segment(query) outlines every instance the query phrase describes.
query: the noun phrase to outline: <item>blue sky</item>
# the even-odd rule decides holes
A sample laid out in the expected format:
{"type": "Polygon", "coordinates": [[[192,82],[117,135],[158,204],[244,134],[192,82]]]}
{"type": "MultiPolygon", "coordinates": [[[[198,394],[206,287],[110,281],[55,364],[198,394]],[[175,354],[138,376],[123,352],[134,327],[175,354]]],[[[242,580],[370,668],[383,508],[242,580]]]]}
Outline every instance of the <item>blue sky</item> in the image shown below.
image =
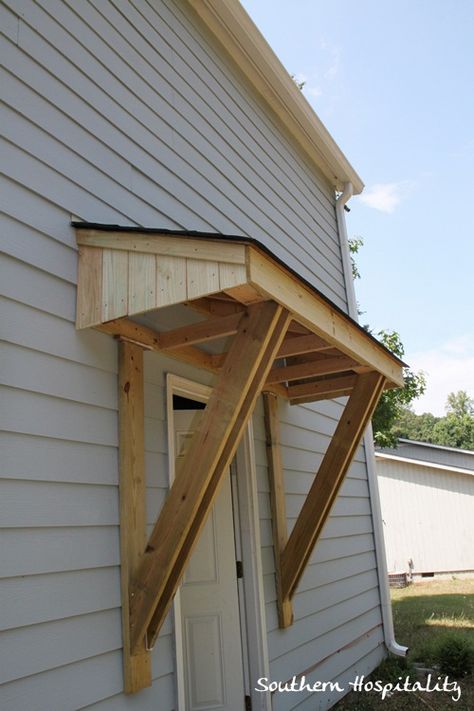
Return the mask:
{"type": "Polygon", "coordinates": [[[428,380],[427,394],[415,404],[415,410],[442,415],[448,392],[464,388],[474,397],[474,2],[470,0],[362,0],[358,2],[318,0],[242,0],[243,5],[289,72],[306,81],[304,94],[366,184],[363,195],[350,201],[351,212],[347,219],[349,236],[361,236],[365,243],[357,259],[362,278],[356,284],[357,297],[364,314],[360,320],[376,329],[397,329],[406,348],[405,358],[413,368],[425,370],[428,380]]]}

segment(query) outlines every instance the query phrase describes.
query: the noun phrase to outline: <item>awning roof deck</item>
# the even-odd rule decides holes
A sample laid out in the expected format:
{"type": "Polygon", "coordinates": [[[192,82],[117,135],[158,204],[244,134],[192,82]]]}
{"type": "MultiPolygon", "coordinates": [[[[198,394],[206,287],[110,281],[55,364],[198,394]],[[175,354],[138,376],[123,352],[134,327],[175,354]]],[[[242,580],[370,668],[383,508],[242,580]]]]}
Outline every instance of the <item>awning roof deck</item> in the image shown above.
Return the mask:
{"type": "Polygon", "coordinates": [[[189,232],[174,232],[74,223],[80,249],[77,328],[95,327],[214,372],[219,372],[226,352],[211,354],[205,345],[214,342],[222,343],[235,335],[241,315],[249,305],[274,300],[292,313],[292,320],[271,370],[265,388],[289,400],[292,404],[326,399],[351,394],[357,374],[375,370],[385,377],[385,388],[403,385],[403,363],[333,304],[257,242],[240,238],[189,232]],[[174,304],[182,304],[203,316],[203,322],[158,333],[133,319],[174,304]]]}

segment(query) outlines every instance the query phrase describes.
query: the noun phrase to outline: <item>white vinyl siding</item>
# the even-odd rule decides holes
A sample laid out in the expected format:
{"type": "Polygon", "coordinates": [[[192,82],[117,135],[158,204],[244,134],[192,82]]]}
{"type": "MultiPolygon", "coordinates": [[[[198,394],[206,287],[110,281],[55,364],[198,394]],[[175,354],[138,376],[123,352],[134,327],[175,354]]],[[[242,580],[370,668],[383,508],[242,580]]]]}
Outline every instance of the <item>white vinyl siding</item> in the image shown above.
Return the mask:
{"type": "MultiPolygon", "coordinates": [[[[0,623],[0,708],[10,711],[153,710],[167,711],[175,708],[172,629],[168,619],[153,655],[154,685],[135,696],[122,695],[118,509],[117,346],[113,339],[95,331],[75,331],[77,248],[70,218],[125,225],[213,231],[257,238],[344,310],[346,300],[332,188],[304,159],[209,39],[198,30],[179,2],[160,0],[83,0],[6,0],[0,3],[1,104],[0,177],[1,262],[0,333],[1,362],[0,441],[2,452],[0,471],[0,593],[2,600],[0,623]]],[[[277,628],[266,466],[260,404],[256,421],[268,629],[272,672],[300,671],[327,656],[317,673],[341,674],[359,664],[367,670],[382,653],[370,510],[362,449],[295,599],[296,622],[286,638],[277,628]],[[360,635],[368,634],[342,654],[330,656],[360,635]]],[[[285,408],[283,426],[289,516],[295,518],[340,410],[336,403],[320,408],[285,408]]],[[[203,373],[146,354],[146,466],[149,489],[148,524],[152,526],[168,485],[163,373],[168,370],[202,381],[203,373]]]]}
{"type": "MultiPolygon", "coordinates": [[[[374,667],[373,659],[380,661],[384,656],[379,594],[370,503],[364,449],[360,447],[293,598],[294,624],[285,630],[278,629],[268,474],[266,462],[263,408],[259,404],[254,419],[256,458],[258,474],[262,532],[262,551],[271,678],[276,680],[285,681],[304,672],[309,684],[319,680],[338,680],[342,688],[344,679],[353,679],[357,673],[368,674],[374,667]]],[[[329,403],[292,407],[280,402],[282,460],[284,468],[287,517],[289,532],[293,526],[342,411],[341,400],[329,403]]],[[[306,708],[302,700],[306,698],[309,708],[315,708],[315,695],[287,693],[273,695],[274,709],[306,708]]],[[[318,699],[319,708],[329,708],[340,696],[335,692],[318,699]]]]}

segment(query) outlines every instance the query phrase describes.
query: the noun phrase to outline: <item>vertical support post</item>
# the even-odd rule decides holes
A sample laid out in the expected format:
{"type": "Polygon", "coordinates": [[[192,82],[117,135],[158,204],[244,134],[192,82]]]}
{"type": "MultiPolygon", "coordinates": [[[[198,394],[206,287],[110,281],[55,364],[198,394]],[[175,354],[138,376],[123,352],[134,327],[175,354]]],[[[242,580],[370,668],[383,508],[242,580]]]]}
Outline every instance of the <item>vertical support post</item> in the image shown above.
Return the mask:
{"type": "Polygon", "coordinates": [[[119,341],[119,454],[121,578],[124,687],[125,693],[133,693],[147,686],[151,686],[151,654],[146,650],[143,640],[135,654],[131,655],[130,630],[130,588],[132,580],[137,574],[139,564],[146,545],[146,511],[144,455],[144,395],[143,372],[143,349],[138,345],[125,341],[119,341]]]}
{"type": "Polygon", "coordinates": [[[283,469],[281,459],[280,428],[278,412],[278,397],[272,393],[266,392],[263,395],[265,422],[267,459],[268,463],[271,500],[273,541],[275,561],[275,570],[277,594],[277,604],[279,623],[280,628],[287,628],[293,623],[293,612],[292,603],[289,597],[283,598],[281,575],[281,556],[286,545],[288,536],[283,469]]]}

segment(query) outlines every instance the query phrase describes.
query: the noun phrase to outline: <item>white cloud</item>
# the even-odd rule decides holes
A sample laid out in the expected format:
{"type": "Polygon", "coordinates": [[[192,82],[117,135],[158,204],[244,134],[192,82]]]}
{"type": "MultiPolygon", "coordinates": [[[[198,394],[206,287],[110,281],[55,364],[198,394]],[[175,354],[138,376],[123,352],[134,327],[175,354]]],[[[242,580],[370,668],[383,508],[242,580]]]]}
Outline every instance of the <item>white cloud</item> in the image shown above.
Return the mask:
{"type": "Polygon", "coordinates": [[[438,348],[414,353],[408,357],[408,361],[413,370],[424,370],[427,380],[426,394],[413,403],[414,410],[419,414],[426,412],[431,412],[437,416],[443,416],[445,412],[445,406],[448,394],[460,390],[465,390],[470,396],[474,398],[474,335],[464,335],[441,344],[438,348]]]}
{"type": "Polygon", "coordinates": [[[312,97],[313,98],[318,98],[323,94],[322,89],[317,86],[305,86],[304,89],[304,93],[312,97]]]}
{"type": "Polygon", "coordinates": [[[412,184],[408,181],[400,181],[402,182],[381,183],[376,184],[364,191],[360,197],[361,201],[368,206],[383,212],[389,213],[393,213],[396,208],[407,194],[412,184]]]}

